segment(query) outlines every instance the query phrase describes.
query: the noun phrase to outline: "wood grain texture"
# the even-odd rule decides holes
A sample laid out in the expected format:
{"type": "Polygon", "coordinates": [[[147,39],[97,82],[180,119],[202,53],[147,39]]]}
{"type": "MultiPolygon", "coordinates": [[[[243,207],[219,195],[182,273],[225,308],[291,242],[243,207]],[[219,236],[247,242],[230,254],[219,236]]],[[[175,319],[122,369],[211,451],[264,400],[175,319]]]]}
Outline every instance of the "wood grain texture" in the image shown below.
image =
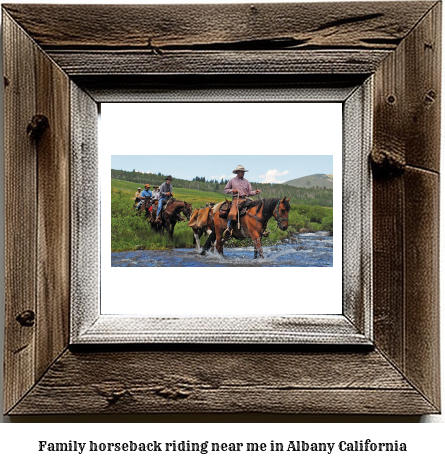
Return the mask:
{"type": "Polygon", "coordinates": [[[400,369],[404,369],[405,306],[404,297],[404,261],[403,257],[404,243],[403,221],[404,187],[403,179],[399,178],[373,179],[373,295],[374,323],[373,328],[374,342],[400,369]]]}
{"type": "Polygon", "coordinates": [[[70,87],[71,101],[70,116],[71,138],[71,191],[72,195],[70,207],[72,213],[71,232],[71,284],[70,342],[94,323],[100,313],[100,233],[99,229],[100,221],[99,166],[98,143],[98,106],[83,90],[71,82],[70,87]]]}
{"type": "MultiPolygon", "coordinates": [[[[400,176],[376,172],[373,181],[373,266],[374,340],[376,344],[400,369],[404,369],[404,325],[405,321],[404,306],[404,263],[403,259],[404,241],[403,221],[404,183],[400,176]]],[[[374,77],[374,86],[373,143],[372,156],[385,157],[389,154],[405,164],[405,128],[403,124],[405,107],[403,103],[405,83],[405,64],[406,56],[404,42],[381,65],[374,77]]]]}
{"type": "Polygon", "coordinates": [[[372,221],[372,191],[371,176],[368,158],[372,145],[372,77],[354,91],[343,104],[343,163],[342,192],[343,206],[342,213],[343,257],[342,266],[343,288],[343,314],[354,326],[360,333],[365,335],[372,340],[372,221]]]}
{"type": "Polygon", "coordinates": [[[439,318],[439,209],[439,178],[438,174],[415,168],[408,167],[405,174],[405,205],[404,212],[406,229],[405,236],[405,251],[406,269],[405,276],[406,294],[405,341],[406,345],[405,354],[405,371],[408,379],[436,405],[440,408],[440,356],[439,345],[432,342],[439,340],[440,323],[439,318]]]}
{"type": "Polygon", "coordinates": [[[440,157],[437,135],[440,130],[441,44],[441,4],[438,3],[391,55],[385,59],[376,74],[375,146],[374,151],[389,154],[399,163],[412,165],[438,172],[440,157]]]}
{"type": "Polygon", "coordinates": [[[69,330],[70,260],[70,205],[71,201],[69,176],[70,168],[70,99],[69,90],[70,80],[41,50],[37,50],[35,58],[36,74],[36,114],[45,115],[48,120],[48,127],[36,142],[37,152],[37,183],[38,189],[37,198],[38,214],[37,237],[37,306],[36,323],[37,327],[36,340],[36,377],[40,377],[52,362],[64,349],[68,345],[69,330]]]}
{"type": "Polygon", "coordinates": [[[322,14],[320,4],[313,3],[238,5],[234,4],[204,5],[31,5],[8,4],[3,6],[44,49],[61,47],[65,49],[80,47],[91,49],[110,48],[169,49],[176,48],[223,49],[229,47],[240,49],[265,48],[276,50],[285,47],[308,48],[367,48],[394,49],[416,24],[420,18],[433,6],[434,2],[368,2],[324,3],[322,14]]]}
{"type": "Polygon", "coordinates": [[[384,61],[376,74],[373,158],[388,159],[387,169],[375,169],[374,194],[374,332],[376,345],[407,375],[407,379],[435,405],[439,405],[439,372],[438,349],[438,327],[439,309],[438,302],[439,192],[438,175],[440,154],[439,99],[440,78],[440,6],[438,3],[394,53],[384,61]]]}
{"type": "Polygon", "coordinates": [[[407,129],[406,138],[406,162],[411,165],[439,172],[440,162],[441,70],[442,3],[439,2],[411,33],[404,42],[406,57],[406,75],[404,100],[406,107],[405,124],[407,129]]]}
{"type": "Polygon", "coordinates": [[[72,353],[68,351],[60,358],[21,404],[10,413],[17,415],[39,413],[55,414],[60,413],[205,413],[360,413],[411,414],[437,411],[376,351],[366,353],[333,351],[316,353],[255,351],[231,353],[217,350],[212,352],[182,351],[121,352],[72,353]]]}
{"type": "Polygon", "coordinates": [[[4,71],[4,101],[5,109],[4,132],[5,176],[5,331],[4,411],[9,410],[35,383],[35,335],[36,329],[33,316],[36,312],[36,235],[37,213],[35,200],[37,192],[37,164],[35,144],[27,134],[27,126],[35,113],[35,70],[33,64],[35,56],[35,47],[26,35],[7,15],[3,15],[4,71]],[[28,318],[23,320],[24,325],[19,323],[16,318],[24,312],[28,312],[28,318]],[[25,189],[27,193],[26,199],[22,196],[25,189]]]}
{"type": "MultiPolygon", "coordinates": [[[[143,343],[210,344],[258,344],[267,343],[272,345],[283,344],[303,344],[369,346],[371,343],[367,334],[362,334],[350,320],[342,315],[315,318],[274,316],[268,317],[201,317],[161,318],[127,317],[122,319],[120,315],[100,315],[100,309],[92,307],[93,298],[87,303],[85,299],[73,303],[72,328],[71,342],[75,344],[114,344],[118,343],[137,344],[143,343]]],[[[80,278],[86,274],[85,267],[78,270],[80,278]]],[[[92,295],[94,296],[95,287],[91,286],[92,295]]],[[[86,269],[92,269],[91,262],[86,269]]],[[[87,286],[83,285],[83,290],[85,293],[87,286]]]]}
{"type": "Polygon", "coordinates": [[[91,96],[97,102],[103,103],[122,102],[148,102],[153,101],[155,96],[161,101],[214,101],[219,102],[252,100],[261,102],[265,98],[271,99],[271,95],[274,94],[274,100],[277,93],[282,95],[282,101],[289,101],[289,93],[299,93],[299,97],[304,101],[303,94],[310,95],[312,100],[331,101],[333,95],[329,96],[325,92],[338,92],[333,101],[344,101],[353,88],[363,84],[363,75],[351,74],[321,74],[274,74],[266,73],[253,75],[245,74],[179,74],[159,75],[153,74],[148,77],[144,75],[80,75],[72,76],[74,82],[91,96]],[[268,97],[259,98],[253,95],[260,89],[268,93],[268,97]],[[227,98],[227,91],[233,92],[231,100],[227,98]]]}
{"type": "MultiPolygon", "coordinates": [[[[194,412],[255,413],[363,413],[408,414],[437,413],[440,408],[438,358],[438,197],[440,89],[440,2],[394,2],[313,4],[141,6],[125,5],[8,5],[4,7],[5,80],[6,232],[6,296],[5,411],[15,414],[194,412]],[[391,161],[392,170],[375,172],[373,192],[374,351],[329,347],[304,351],[226,350],[160,348],[142,351],[111,350],[91,346],[85,352],[76,347],[57,356],[66,344],[66,214],[52,211],[53,194],[45,193],[44,184],[62,191],[62,203],[66,204],[66,142],[68,135],[67,114],[61,106],[67,103],[67,80],[43,53],[62,65],[79,85],[113,99],[113,88],[136,93],[146,85],[209,86],[246,79],[237,73],[247,73],[258,84],[267,73],[279,73],[284,81],[299,75],[313,82],[339,82],[346,72],[348,81],[374,72],[373,157],[391,161]],[[26,136],[26,126],[37,112],[47,113],[49,128],[38,141],[26,136]],[[27,191],[39,196],[37,205],[16,200],[26,182],[27,191]],[[61,248],[61,257],[49,247],[52,238],[61,248]],[[39,324],[33,326],[33,311],[39,324]]],[[[88,153],[78,152],[88,165],[88,153]]]]}
{"type": "Polygon", "coordinates": [[[321,51],[313,50],[247,51],[211,51],[204,54],[200,51],[174,51],[157,54],[150,51],[70,51],[50,51],[48,55],[55,60],[62,69],[74,78],[78,76],[129,75],[184,74],[184,72],[192,74],[255,74],[274,73],[289,74],[293,73],[304,74],[363,74],[368,75],[376,71],[379,64],[391,51],[385,50],[350,50],[346,51],[326,50],[321,51]]]}

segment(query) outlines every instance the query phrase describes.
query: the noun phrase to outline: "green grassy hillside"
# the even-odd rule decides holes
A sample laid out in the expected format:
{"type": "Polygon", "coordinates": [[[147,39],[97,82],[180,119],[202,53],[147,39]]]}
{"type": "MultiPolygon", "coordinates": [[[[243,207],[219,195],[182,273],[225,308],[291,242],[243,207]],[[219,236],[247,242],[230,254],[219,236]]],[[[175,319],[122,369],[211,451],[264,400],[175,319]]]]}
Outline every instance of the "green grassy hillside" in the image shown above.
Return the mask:
{"type": "MultiPolygon", "coordinates": [[[[174,232],[173,242],[169,244],[168,235],[160,235],[152,231],[150,226],[144,217],[135,215],[132,209],[133,203],[133,196],[140,184],[127,181],[112,179],[111,186],[111,244],[112,252],[141,249],[140,248],[155,250],[174,248],[184,248],[193,246],[193,234],[186,221],[177,223],[174,232]]],[[[294,205],[291,198],[291,206],[289,228],[286,232],[278,230],[262,241],[264,245],[275,243],[303,228],[307,228],[311,230],[333,230],[333,208],[314,205],[294,205]]],[[[208,202],[219,202],[225,199],[225,195],[214,192],[206,192],[190,189],[174,187],[174,198],[192,203],[193,207],[202,207],[208,202]]],[[[250,240],[241,241],[233,240],[230,246],[249,246],[250,240]]],[[[275,220],[271,219],[269,223],[269,229],[273,230],[277,227],[275,220]]],[[[203,245],[206,238],[204,237],[200,239],[203,245]]]]}
{"type": "MultiPolygon", "coordinates": [[[[303,205],[318,205],[328,207],[333,207],[333,198],[332,181],[329,188],[323,188],[307,186],[300,187],[284,184],[268,184],[251,182],[252,188],[261,190],[263,198],[287,197],[291,197],[294,204],[303,205]]],[[[224,195],[224,188],[227,181],[218,182],[206,180],[202,181],[196,180],[192,181],[188,180],[174,178],[172,183],[174,188],[174,193],[179,188],[189,189],[201,194],[215,194],[224,195]]],[[[164,181],[165,175],[149,173],[132,172],[112,169],[111,174],[112,179],[123,181],[129,181],[133,183],[139,183],[137,187],[141,187],[148,183],[152,185],[161,185],[164,181]]]]}
{"type": "MultiPolygon", "coordinates": [[[[226,200],[224,194],[213,192],[203,192],[198,190],[175,187],[173,187],[174,198],[176,198],[193,204],[193,207],[202,207],[208,202],[213,202],[217,203],[226,200]]],[[[133,197],[139,186],[143,190],[143,185],[138,184],[128,181],[112,179],[111,182],[111,188],[114,189],[129,193],[133,197]]]]}
{"type": "Polygon", "coordinates": [[[324,174],[316,174],[312,175],[294,179],[289,181],[287,181],[283,184],[299,188],[320,188],[333,189],[333,174],[328,175],[324,174]]]}

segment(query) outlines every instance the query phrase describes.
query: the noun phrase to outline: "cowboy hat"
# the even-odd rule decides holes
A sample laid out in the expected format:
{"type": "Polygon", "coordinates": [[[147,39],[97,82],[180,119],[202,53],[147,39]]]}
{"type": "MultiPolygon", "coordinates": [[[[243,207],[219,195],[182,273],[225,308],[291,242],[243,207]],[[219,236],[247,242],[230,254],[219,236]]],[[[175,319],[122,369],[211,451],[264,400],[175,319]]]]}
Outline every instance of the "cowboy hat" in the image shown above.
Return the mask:
{"type": "Polygon", "coordinates": [[[150,184],[147,184],[143,187],[148,188],[146,187],[150,188],[150,184]]]}
{"type": "Polygon", "coordinates": [[[169,175],[164,179],[167,180],[172,180],[173,178],[169,175]]]}
{"type": "Polygon", "coordinates": [[[245,169],[244,166],[240,165],[237,165],[236,169],[234,170],[233,171],[234,174],[237,174],[237,171],[241,171],[245,172],[249,171],[245,169]]]}

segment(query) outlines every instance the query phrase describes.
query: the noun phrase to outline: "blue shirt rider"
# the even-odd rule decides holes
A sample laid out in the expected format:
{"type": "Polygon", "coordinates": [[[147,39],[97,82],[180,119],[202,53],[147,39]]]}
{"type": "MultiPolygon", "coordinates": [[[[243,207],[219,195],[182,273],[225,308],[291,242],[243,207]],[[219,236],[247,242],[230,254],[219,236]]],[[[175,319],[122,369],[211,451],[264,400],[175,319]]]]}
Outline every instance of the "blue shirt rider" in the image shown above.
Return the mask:
{"type": "Polygon", "coordinates": [[[172,190],[172,186],[171,184],[172,178],[170,175],[165,178],[165,182],[160,186],[159,198],[158,203],[157,215],[156,222],[161,223],[160,214],[162,210],[163,203],[168,201],[167,200],[173,195],[172,190]]]}
{"type": "Polygon", "coordinates": [[[140,194],[141,200],[137,206],[136,209],[139,211],[143,201],[146,199],[151,199],[153,195],[151,190],[149,190],[150,186],[151,185],[147,184],[146,183],[144,191],[142,191],[141,196],[140,194]]]}

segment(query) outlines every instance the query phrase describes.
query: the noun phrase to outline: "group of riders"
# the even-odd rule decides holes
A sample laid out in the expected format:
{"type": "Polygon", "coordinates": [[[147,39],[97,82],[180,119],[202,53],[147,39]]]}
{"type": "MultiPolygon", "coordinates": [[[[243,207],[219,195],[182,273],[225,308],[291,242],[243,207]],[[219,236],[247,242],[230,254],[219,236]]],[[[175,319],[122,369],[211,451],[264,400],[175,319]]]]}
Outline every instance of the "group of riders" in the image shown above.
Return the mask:
{"type": "Polygon", "coordinates": [[[167,176],[164,183],[160,186],[153,186],[154,191],[150,191],[150,184],[146,184],[142,193],[140,187],[135,194],[135,204],[137,204],[135,209],[139,212],[143,204],[148,204],[153,203],[157,201],[158,205],[157,207],[156,222],[159,223],[161,222],[160,216],[163,206],[173,195],[173,188],[171,184],[172,180],[172,176],[167,176]]]}
{"type": "Polygon", "coordinates": [[[253,201],[250,197],[261,193],[259,189],[252,189],[251,184],[244,176],[247,171],[242,165],[238,165],[232,172],[237,175],[229,181],[224,188],[224,192],[232,197],[232,201],[221,202],[213,207],[209,206],[201,209],[195,209],[192,216],[191,204],[173,198],[172,176],[167,176],[164,183],[160,186],[153,186],[153,192],[147,183],[143,191],[139,188],[135,196],[134,208],[138,211],[145,211],[152,227],[158,232],[167,231],[171,241],[176,222],[185,220],[180,216],[181,213],[186,216],[193,231],[195,244],[200,252],[199,239],[203,233],[210,234],[202,251],[204,255],[212,243],[222,255],[224,242],[233,237],[237,239],[251,238],[254,246],[254,257],[264,257],[261,245],[261,238],[269,235],[267,225],[270,218],[274,217],[277,222],[277,227],[284,231],[289,227],[289,221],[290,199],[270,198],[253,201]]]}
{"type": "MultiPolygon", "coordinates": [[[[232,195],[232,202],[228,217],[228,223],[225,235],[230,236],[232,233],[233,226],[236,219],[240,204],[244,202],[249,196],[256,195],[261,192],[259,189],[253,190],[249,181],[243,176],[247,170],[242,165],[238,165],[233,172],[236,176],[228,182],[224,189],[225,194],[232,195]]],[[[172,176],[167,176],[164,183],[160,186],[153,186],[153,191],[150,190],[150,184],[145,184],[143,192],[140,187],[135,194],[135,199],[136,209],[138,213],[144,204],[154,204],[157,200],[156,223],[161,223],[161,216],[162,208],[173,195],[172,176]]]]}

